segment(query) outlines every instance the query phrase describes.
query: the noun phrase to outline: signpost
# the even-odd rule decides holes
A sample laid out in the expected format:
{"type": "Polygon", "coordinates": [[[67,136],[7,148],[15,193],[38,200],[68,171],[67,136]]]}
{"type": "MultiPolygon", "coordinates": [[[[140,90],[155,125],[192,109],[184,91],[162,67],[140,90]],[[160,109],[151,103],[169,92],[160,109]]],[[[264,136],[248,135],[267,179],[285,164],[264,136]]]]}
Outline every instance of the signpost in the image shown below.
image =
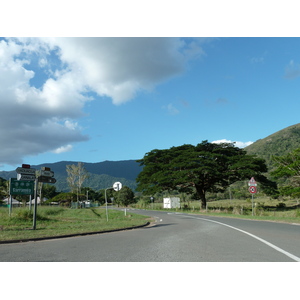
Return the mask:
{"type": "Polygon", "coordinates": [[[24,181],[18,180],[15,178],[10,178],[10,195],[33,195],[34,193],[34,185],[32,181],[24,181]]]}
{"type": "Polygon", "coordinates": [[[56,183],[56,179],[51,177],[45,176],[39,176],[38,178],[38,182],[49,183],[56,183]]]}
{"type": "Polygon", "coordinates": [[[106,217],[108,222],[108,213],[107,200],[107,196],[106,191],[109,189],[114,189],[115,191],[119,191],[122,187],[122,183],[120,182],[116,182],[112,185],[114,186],[106,189],[105,190],[105,195],[106,211],[106,217]]]}
{"type": "Polygon", "coordinates": [[[10,178],[9,183],[9,193],[10,197],[9,208],[9,215],[11,215],[12,211],[12,195],[32,195],[34,192],[34,186],[33,181],[23,181],[19,180],[16,178],[10,178]]]}
{"type": "Polygon", "coordinates": [[[252,217],[254,214],[254,195],[257,191],[257,184],[253,176],[249,181],[248,183],[249,189],[250,194],[251,192],[252,198],[252,217]]]}
{"type": "Polygon", "coordinates": [[[45,170],[41,170],[41,176],[54,177],[54,172],[52,171],[45,170]]]}
{"type": "Polygon", "coordinates": [[[249,191],[251,194],[255,194],[257,191],[255,186],[251,186],[249,187],[249,191]]]}
{"type": "Polygon", "coordinates": [[[122,183],[120,182],[116,182],[113,184],[113,188],[115,191],[119,191],[122,187],[122,183]]]}
{"type": "MultiPolygon", "coordinates": [[[[17,181],[18,179],[20,185],[28,183],[28,184],[31,183],[30,196],[32,193],[33,185],[33,181],[35,182],[34,197],[34,204],[33,225],[33,230],[37,229],[36,228],[37,205],[37,196],[38,184],[39,182],[46,183],[55,183],[56,181],[54,177],[54,173],[51,169],[47,167],[42,167],[41,171],[36,171],[36,169],[30,167],[30,165],[26,164],[22,164],[22,167],[18,167],[16,170],[17,174],[17,181]]],[[[22,195],[20,187],[17,192],[16,191],[17,195],[22,195]]],[[[15,187],[14,191],[17,190],[15,187]]],[[[10,182],[15,182],[14,180],[10,182]]],[[[10,209],[10,214],[11,212],[11,207],[10,209]]],[[[13,195],[12,192],[11,195],[13,195]]]]}
{"type": "Polygon", "coordinates": [[[46,167],[42,167],[41,171],[38,171],[37,174],[35,182],[35,205],[33,221],[33,230],[37,229],[36,228],[36,224],[37,206],[37,194],[38,184],[39,182],[46,183],[55,183],[57,179],[53,178],[54,174],[54,173],[50,168],[46,167]]]}
{"type": "MultiPolygon", "coordinates": [[[[16,170],[17,173],[20,174],[35,175],[36,169],[32,168],[28,167],[30,168],[18,167],[16,170]]],[[[25,166],[24,164],[21,166],[25,166]]]]}
{"type": "Polygon", "coordinates": [[[17,180],[30,181],[34,181],[36,177],[35,175],[27,174],[29,175],[25,174],[19,174],[21,173],[17,174],[17,180]]]}

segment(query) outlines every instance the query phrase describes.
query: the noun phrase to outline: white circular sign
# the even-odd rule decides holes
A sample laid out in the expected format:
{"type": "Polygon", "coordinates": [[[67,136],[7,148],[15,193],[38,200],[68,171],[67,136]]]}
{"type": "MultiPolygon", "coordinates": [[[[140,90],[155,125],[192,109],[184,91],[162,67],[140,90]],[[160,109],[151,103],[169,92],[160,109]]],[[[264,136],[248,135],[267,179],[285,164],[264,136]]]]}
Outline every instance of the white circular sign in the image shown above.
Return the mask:
{"type": "Polygon", "coordinates": [[[115,191],[119,191],[122,187],[122,183],[120,182],[116,182],[113,184],[113,188],[115,191]]]}

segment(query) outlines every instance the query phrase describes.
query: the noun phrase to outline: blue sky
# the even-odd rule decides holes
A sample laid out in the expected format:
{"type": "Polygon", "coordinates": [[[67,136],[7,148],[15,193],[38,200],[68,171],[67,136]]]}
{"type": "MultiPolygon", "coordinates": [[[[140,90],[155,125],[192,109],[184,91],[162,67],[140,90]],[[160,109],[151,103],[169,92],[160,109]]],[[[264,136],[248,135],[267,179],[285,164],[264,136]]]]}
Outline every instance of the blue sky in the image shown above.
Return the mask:
{"type": "Polygon", "coordinates": [[[197,144],[204,140],[213,141],[225,140],[235,142],[242,147],[291,125],[299,123],[300,89],[300,38],[254,38],[250,37],[198,38],[161,38],[1,38],[0,43],[0,75],[1,129],[0,170],[11,170],[23,163],[32,164],[50,163],[64,160],[90,162],[113,160],[139,159],[153,149],[163,149],[184,144],[197,144]]]}

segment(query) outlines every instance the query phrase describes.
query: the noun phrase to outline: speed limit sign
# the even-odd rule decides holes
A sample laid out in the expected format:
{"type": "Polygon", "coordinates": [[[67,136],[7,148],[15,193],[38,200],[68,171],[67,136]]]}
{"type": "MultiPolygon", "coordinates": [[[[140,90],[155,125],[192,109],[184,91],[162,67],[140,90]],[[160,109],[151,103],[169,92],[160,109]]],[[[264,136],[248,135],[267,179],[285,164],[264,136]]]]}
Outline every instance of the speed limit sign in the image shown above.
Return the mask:
{"type": "Polygon", "coordinates": [[[251,186],[249,187],[249,191],[251,194],[255,194],[257,191],[256,186],[251,186]]]}

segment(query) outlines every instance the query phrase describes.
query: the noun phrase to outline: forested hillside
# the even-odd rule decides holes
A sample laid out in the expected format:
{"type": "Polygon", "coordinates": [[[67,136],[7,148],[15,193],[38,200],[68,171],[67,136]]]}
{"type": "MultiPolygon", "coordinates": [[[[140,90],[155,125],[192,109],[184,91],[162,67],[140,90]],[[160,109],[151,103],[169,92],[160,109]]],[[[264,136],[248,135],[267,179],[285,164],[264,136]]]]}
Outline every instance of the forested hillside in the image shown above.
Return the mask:
{"type": "MultiPolygon", "coordinates": [[[[84,182],[84,186],[88,186],[95,190],[103,189],[111,186],[114,182],[119,181],[134,190],[137,186],[136,179],[142,168],[135,160],[126,160],[122,161],[107,161],[95,163],[84,163],[84,167],[89,173],[90,177],[84,182]]],[[[274,165],[271,159],[273,155],[278,156],[284,155],[300,147],[300,122],[299,124],[293,125],[279,131],[265,138],[259,140],[245,148],[248,154],[256,154],[257,156],[265,159],[269,168],[269,172],[274,169],[274,165]]],[[[43,167],[50,167],[54,172],[57,181],[55,185],[58,191],[68,191],[69,189],[66,179],[67,178],[66,165],[75,164],[76,166],[78,162],[72,161],[63,161],[55,163],[49,163],[33,166],[32,167],[39,170],[43,167]]],[[[11,171],[4,171],[0,172],[0,177],[5,179],[16,178],[17,173],[13,170],[11,171]]]]}
{"type": "MultiPolygon", "coordinates": [[[[89,173],[89,178],[84,182],[83,186],[90,187],[95,190],[103,189],[111,186],[114,182],[118,181],[134,190],[136,188],[136,184],[135,180],[137,176],[140,172],[141,168],[138,163],[134,160],[127,160],[123,161],[107,161],[96,163],[84,163],[84,167],[89,173]]],[[[58,191],[69,191],[69,189],[66,178],[67,178],[66,165],[76,164],[79,162],[69,161],[63,161],[55,163],[47,163],[39,165],[32,165],[31,167],[39,170],[43,167],[50,167],[53,172],[55,173],[55,177],[57,181],[55,185],[58,191]]],[[[0,172],[0,177],[7,179],[12,178],[16,178],[17,174],[14,170],[8,172],[6,171],[0,172]]]]}
{"type": "Polygon", "coordinates": [[[265,159],[269,168],[269,172],[274,169],[274,164],[272,161],[272,156],[281,156],[286,154],[300,147],[300,122],[299,124],[293,125],[279,131],[265,138],[259,140],[249,146],[245,148],[248,154],[256,154],[257,156],[265,159]]]}

